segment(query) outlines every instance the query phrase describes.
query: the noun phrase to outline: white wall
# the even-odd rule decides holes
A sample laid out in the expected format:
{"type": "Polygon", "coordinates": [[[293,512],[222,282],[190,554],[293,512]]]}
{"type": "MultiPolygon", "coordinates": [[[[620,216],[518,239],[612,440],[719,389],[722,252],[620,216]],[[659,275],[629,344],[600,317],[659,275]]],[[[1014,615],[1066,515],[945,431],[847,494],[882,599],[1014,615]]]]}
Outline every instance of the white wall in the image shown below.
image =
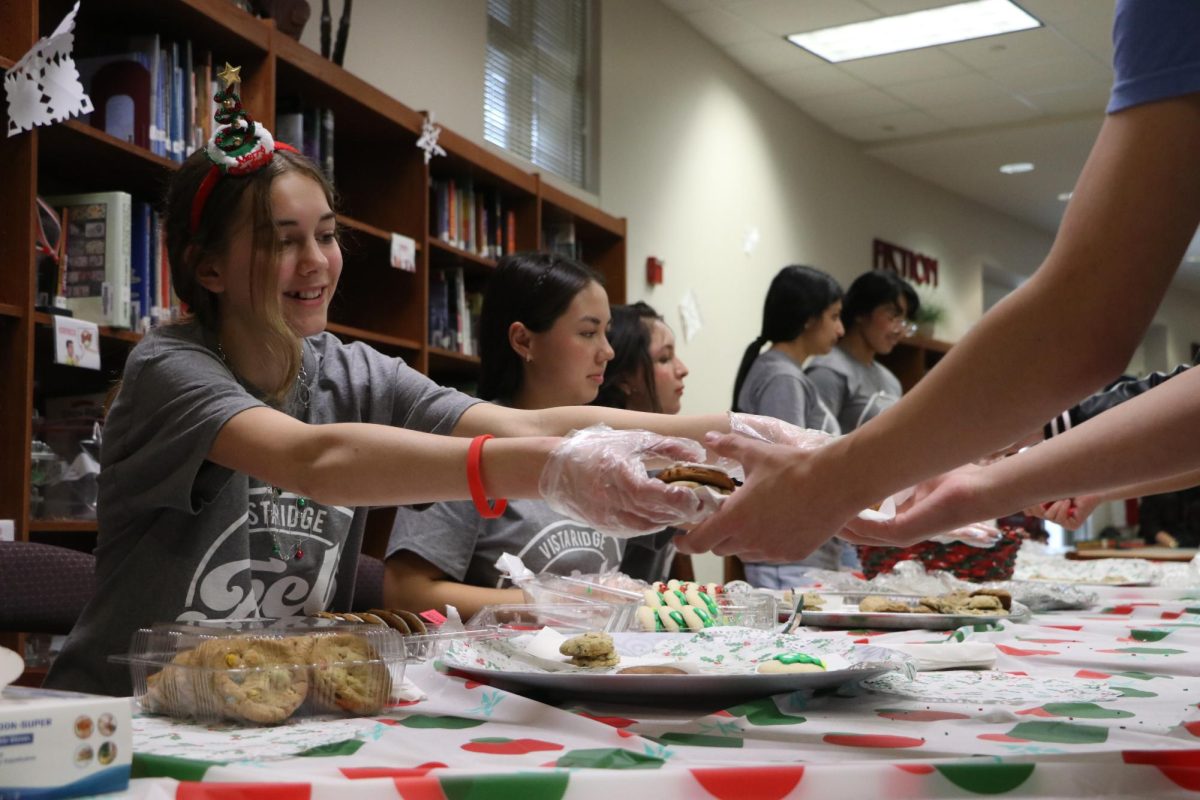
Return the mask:
{"type": "MultiPolygon", "coordinates": [[[[977,320],[983,305],[983,264],[1025,275],[1039,264],[1053,239],[1049,234],[909,176],[867,156],[755,80],[660,3],[649,0],[605,0],[600,4],[600,196],[575,192],[628,221],[628,299],[647,299],[679,329],[677,306],[687,289],[695,292],[705,323],[698,336],[679,348],[692,370],[684,403],[685,413],[728,409],[733,378],[744,347],[757,335],[763,298],[772,275],[787,263],[805,263],[827,270],[845,284],[870,267],[872,238],[880,238],[940,259],[941,286],[934,294],[948,312],[937,336],[955,341],[977,320]],[[644,284],[644,262],[650,254],[665,260],[665,283],[657,288],[644,284]],[[742,251],[750,228],[758,230],[759,244],[750,255],[742,251]]],[[[439,122],[482,144],[482,90],[486,27],[486,0],[360,0],[355,4],[346,67],[413,108],[435,110],[439,122]]],[[[1190,341],[1200,341],[1200,297],[1174,291],[1157,318],[1167,326],[1167,353],[1172,363],[1188,359],[1190,341]]],[[[312,19],[302,41],[317,49],[317,19],[312,19]]],[[[711,560],[702,566],[706,579],[716,568],[711,560]]]]}

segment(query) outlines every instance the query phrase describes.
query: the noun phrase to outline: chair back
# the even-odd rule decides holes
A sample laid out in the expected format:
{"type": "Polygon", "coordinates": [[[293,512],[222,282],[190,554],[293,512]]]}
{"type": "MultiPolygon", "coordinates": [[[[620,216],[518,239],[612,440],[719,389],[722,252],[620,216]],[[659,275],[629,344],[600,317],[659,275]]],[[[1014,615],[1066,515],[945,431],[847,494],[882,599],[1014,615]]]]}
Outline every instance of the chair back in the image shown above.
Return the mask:
{"type": "Polygon", "coordinates": [[[96,589],[94,555],[43,543],[0,541],[0,631],[17,632],[68,633],[96,589]]]}

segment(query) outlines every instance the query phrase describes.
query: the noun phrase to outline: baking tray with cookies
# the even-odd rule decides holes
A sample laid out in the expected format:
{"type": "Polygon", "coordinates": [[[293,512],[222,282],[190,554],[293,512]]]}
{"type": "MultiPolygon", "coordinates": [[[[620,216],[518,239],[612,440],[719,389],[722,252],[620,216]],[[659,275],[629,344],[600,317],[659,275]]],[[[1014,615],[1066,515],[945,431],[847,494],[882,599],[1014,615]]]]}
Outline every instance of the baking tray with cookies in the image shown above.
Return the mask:
{"type": "Polygon", "coordinates": [[[511,691],[553,701],[582,699],[641,705],[721,708],[737,701],[787,692],[832,690],[895,670],[911,673],[913,661],[897,651],[855,643],[845,637],[819,637],[732,626],[716,627],[693,633],[592,631],[570,635],[548,628],[501,640],[454,643],[440,661],[452,671],[511,691]]]}
{"type": "Polygon", "coordinates": [[[328,619],[296,618],[281,620],[232,620],[159,624],[135,632],[129,653],[112,659],[129,665],[135,700],[144,712],[203,722],[231,721],[244,724],[271,725],[298,718],[321,715],[366,716],[381,713],[404,677],[406,659],[403,638],[391,628],[328,619]]]}
{"type": "Polygon", "coordinates": [[[855,592],[831,592],[797,591],[797,612],[787,627],[791,629],[800,626],[846,628],[951,630],[961,626],[1010,620],[1019,622],[1030,618],[1029,609],[1012,599],[1004,590],[979,589],[971,592],[960,591],[933,595],[914,595],[855,592]]]}

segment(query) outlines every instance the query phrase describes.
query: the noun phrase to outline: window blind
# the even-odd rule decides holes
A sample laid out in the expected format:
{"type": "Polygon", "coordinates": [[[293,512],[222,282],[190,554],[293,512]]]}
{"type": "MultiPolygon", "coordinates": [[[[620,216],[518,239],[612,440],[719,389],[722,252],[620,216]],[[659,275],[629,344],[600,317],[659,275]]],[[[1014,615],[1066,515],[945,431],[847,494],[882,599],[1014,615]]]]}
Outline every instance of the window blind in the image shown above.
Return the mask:
{"type": "Polygon", "coordinates": [[[594,17],[590,0],[489,0],[484,92],[484,139],[582,188],[594,190],[592,159],[592,30],[594,17]]]}

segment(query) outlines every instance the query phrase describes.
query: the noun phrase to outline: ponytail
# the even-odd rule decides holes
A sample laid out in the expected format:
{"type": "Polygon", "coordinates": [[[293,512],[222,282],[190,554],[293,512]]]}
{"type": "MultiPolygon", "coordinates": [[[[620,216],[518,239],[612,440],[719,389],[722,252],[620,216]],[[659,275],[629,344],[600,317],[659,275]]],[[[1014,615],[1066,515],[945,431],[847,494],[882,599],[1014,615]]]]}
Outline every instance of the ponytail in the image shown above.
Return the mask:
{"type": "Polygon", "coordinates": [[[731,407],[733,411],[740,411],[738,403],[738,397],[753,363],[757,359],[764,344],[770,340],[760,334],[747,348],[744,354],[736,376],[731,407]]]}

